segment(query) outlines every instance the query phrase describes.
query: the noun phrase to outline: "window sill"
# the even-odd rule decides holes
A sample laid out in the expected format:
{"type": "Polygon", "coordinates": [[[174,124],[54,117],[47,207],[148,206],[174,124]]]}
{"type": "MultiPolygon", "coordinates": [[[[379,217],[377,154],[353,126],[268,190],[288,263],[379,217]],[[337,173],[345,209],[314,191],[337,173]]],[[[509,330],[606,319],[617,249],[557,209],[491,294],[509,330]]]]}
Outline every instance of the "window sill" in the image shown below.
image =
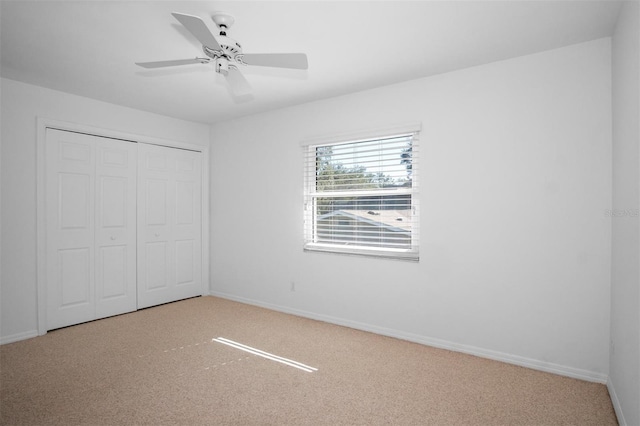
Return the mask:
{"type": "Polygon", "coordinates": [[[415,262],[419,262],[419,252],[411,250],[367,248],[363,247],[350,247],[341,245],[337,245],[313,243],[308,243],[304,245],[304,251],[309,252],[334,253],[335,254],[361,256],[388,259],[408,261],[415,262]]]}

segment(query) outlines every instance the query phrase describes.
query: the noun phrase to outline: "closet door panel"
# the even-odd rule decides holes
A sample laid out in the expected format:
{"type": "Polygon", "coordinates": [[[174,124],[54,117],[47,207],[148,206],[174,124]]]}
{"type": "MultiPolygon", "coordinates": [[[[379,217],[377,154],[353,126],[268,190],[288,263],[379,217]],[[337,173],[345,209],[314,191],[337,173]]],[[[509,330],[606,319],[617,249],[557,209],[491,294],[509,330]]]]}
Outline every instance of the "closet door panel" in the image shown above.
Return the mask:
{"type": "Polygon", "coordinates": [[[194,240],[177,240],[175,244],[176,261],[175,262],[176,278],[175,285],[186,285],[190,284],[194,281],[195,259],[194,240]]]}
{"type": "Polygon", "coordinates": [[[95,199],[93,189],[95,182],[95,147],[92,141],[84,135],[47,129],[45,154],[46,158],[46,240],[47,304],[47,320],[48,330],[95,319],[94,296],[95,251],[94,246],[94,217],[95,199]]]}
{"type": "Polygon", "coordinates": [[[59,299],[57,303],[59,309],[66,309],[83,308],[92,303],[91,272],[92,267],[91,256],[92,250],[87,247],[78,247],[80,248],[60,249],[57,251],[58,255],[59,278],[59,299]]]}
{"type": "Polygon", "coordinates": [[[168,289],[169,285],[168,278],[169,271],[168,266],[170,261],[168,254],[168,243],[165,241],[151,241],[146,243],[145,259],[146,267],[144,272],[146,273],[145,280],[146,283],[145,288],[147,291],[164,290],[168,289]]]}
{"type": "Polygon", "coordinates": [[[96,251],[96,319],[136,310],[136,252],[137,236],[136,232],[137,186],[137,144],[130,142],[99,138],[96,142],[97,147],[96,176],[96,251]]]}
{"type": "Polygon", "coordinates": [[[189,151],[178,151],[176,155],[176,180],[175,231],[176,244],[175,271],[176,269],[175,281],[178,297],[190,297],[201,292],[201,259],[202,253],[201,244],[202,240],[201,213],[202,206],[201,201],[201,154],[189,151]]]}
{"type": "Polygon", "coordinates": [[[200,153],[158,146],[139,144],[139,186],[141,190],[138,197],[138,309],[195,296],[202,294],[201,267],[201,183],[200,153]]]}
{"type": "MultiPolygon", "coordinates": [[[[168,209],[169,181],[166,179],[148,177],[145,181],[146,191],[146,224],[156,230],[168,228],[168,222],[167,217],[169,212],[168,209]]],[[[159,174],[157,173],[148,173],[151,174],[159,174]]]]}
{"type": "Polygon", "coordinates": [[[143,144],[139,145],[139,173],[138,180],[140,189],[138,197],[138,308],[142,308],[161,304],[171,300],[170,294],[173,257],[172,245],[172,212],[170,206],[174,203],[173,164],[170,151],[166,148],[143,144]]]}
{"type": "Polygon", "coordinates": [[[92,174],[88,172],[80,173],[68,173],[59,171],[57,175],[58,185],[58,199],[59,230],[88,230],[91,225],[92,205],[92,197],[91,190],[93,178],[92,174]]]}
{"type": "Polygon", "coordinates": [[[99,249],[98,254],[97,285],[100,296],[103,302],[110,299],[127,297],[128,279],[127,272],[128,260],[127,245],[120,245],[118,246],[104,246],[99,249]]]}

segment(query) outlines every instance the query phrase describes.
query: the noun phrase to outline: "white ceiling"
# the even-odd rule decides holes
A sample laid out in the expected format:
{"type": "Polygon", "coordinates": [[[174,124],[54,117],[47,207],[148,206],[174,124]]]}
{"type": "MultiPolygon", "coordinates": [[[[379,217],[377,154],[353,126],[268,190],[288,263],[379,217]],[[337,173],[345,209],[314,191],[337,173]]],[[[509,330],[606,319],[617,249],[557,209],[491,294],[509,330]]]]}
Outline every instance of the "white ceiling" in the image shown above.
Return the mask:
{"type": "Polygon", "coordinates": [[[0,5],[0,74],[4,77],[117,104],[193,121],[211,123],[267,110],[345,94],[568,45],[612,35],[620,4],[614,1],[223,1],[56,1],[2,1],[0,5]],[[213,11],[231,12],[236,21],[227,34],[242,44],[245,53],[306,52],[310,67],[306,71],[243,66],[242,71],[253,88],[252,99],[237,99],[232,96],[223,77],[215,73],[211,64],[149,70],[138,67],[134,62],[192,58],[203,55],[198,41],[170,15],[172,11],[201,16],[213,31],[216,27],[210,18],[213,11]]]}

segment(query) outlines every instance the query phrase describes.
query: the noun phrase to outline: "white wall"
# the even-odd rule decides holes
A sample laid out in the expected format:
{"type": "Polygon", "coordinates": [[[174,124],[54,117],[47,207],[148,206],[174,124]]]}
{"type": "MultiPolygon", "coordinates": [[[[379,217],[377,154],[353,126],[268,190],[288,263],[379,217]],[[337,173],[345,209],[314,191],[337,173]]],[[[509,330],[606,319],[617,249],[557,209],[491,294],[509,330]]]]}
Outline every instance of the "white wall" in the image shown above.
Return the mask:
{"type": "Polygon", "coordinates": [[[640,208],[640,105],[640,8],[638,2],[626,2],[621,10],[612,45],[613,85],[613,195],[612,240],[611,344],[609,389],[621,424],[640,425],[640,230],[638,212],[640,208]]]}
{"type": "Polygon", "coordinates": [[[209,145],[209,125],[192,123],[118,106],[1,78],[1,178],[2,231],[1,248],[2,257],[0,289],[1,296],[0,329],[0,342],[3,343],[37,335],[36,271],[36,116],[115,131],[200,145],[209,145]]]}
{"type": "Polygon", "coordinates": [[[611,86],[610,38],[559,49],[217,124],[212,127],[212,209],[211,213],[212,293],[221,296],[434,345],[602,382],[608,378],[611,226],[605,212],[611,208],[611,86]],[[421,261],[417,263],[302,252],[302,218],[303,182],[301,140],[321,135],[361,130],[421,120],[421,261]]]}

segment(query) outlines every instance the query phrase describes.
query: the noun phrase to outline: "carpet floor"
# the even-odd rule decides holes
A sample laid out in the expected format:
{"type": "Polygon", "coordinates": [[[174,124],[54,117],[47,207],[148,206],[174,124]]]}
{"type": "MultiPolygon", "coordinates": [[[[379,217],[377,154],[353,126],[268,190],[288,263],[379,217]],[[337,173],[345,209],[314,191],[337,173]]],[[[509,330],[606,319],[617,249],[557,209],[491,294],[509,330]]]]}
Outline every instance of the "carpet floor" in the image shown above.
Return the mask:
{"type": "Polygon", "coordinates": [[[186,300],[49,332],[44,336],[0,346],[0,424],[13,425],[388,425],[616,425],[616,418],[606,386],[431,347],[207,296],[186,300]],[[286,360],[305,364],[306,370],[286,360]]]}

